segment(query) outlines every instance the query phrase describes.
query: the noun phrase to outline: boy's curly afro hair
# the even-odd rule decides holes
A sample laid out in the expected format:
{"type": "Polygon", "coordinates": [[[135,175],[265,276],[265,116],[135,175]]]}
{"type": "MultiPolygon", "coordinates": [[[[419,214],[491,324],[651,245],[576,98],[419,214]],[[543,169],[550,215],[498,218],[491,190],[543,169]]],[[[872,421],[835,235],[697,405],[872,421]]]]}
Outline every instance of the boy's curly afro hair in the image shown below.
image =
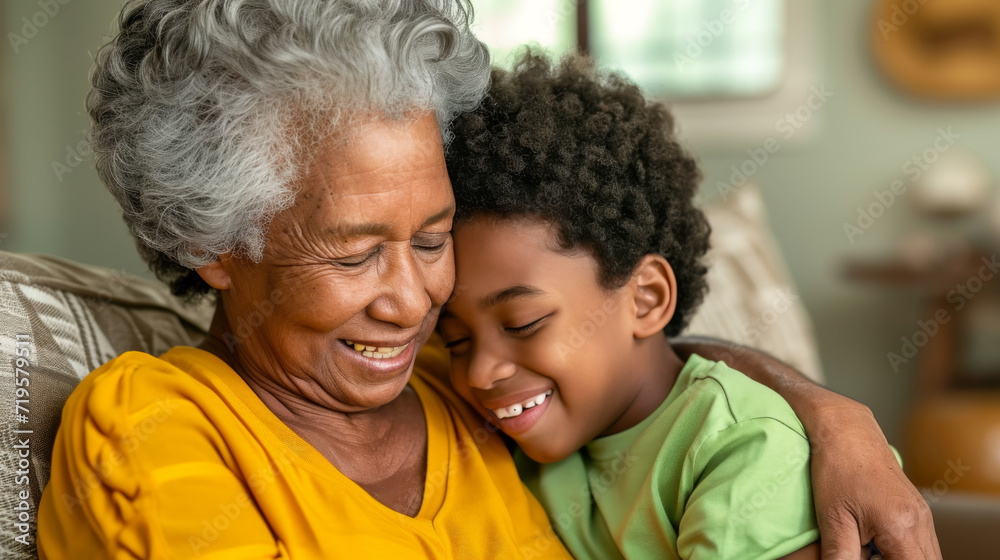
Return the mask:
{"type": "Polygon", "coordinates": [[[648,102],[638,87],[622,75],[600,73],[591,59],[581,55],[568,55],[558,64],[528,50],[522,54],[512,71],[493,69],[491,92],[478,109],[460,116],[453,125],[454,139],[447,151],[447,163],[455,194],[459,221],[482,213],[502,218],[533,215],[556,225],[563,249],[588,248],[598,262],[602,287],[612,290],[625,284],[645,254],[659,253],[672,265],[678,285],[676,313],[663,332],[671,336],[681,333],[706,292],[705,267],[701,260],[709,245],[710,228],[702,212],[692,204],[700,176],[695,160],[684,151],[673,136],[673,118],[663,104],[648,102]]]}

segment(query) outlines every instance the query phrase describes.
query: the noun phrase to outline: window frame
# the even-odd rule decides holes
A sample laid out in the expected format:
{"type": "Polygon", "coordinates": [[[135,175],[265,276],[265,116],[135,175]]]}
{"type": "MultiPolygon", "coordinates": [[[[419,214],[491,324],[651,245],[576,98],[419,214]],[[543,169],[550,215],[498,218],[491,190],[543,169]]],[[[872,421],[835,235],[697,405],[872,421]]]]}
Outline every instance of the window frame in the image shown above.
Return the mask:
{"type": "MultiPolygon", "coordinates": [[[[814,89],[824,86],[818,68],[818,46],[815,39],[819,30],[817,24],[818,0],[785,0],[784,7],[785,27],[784,70],[777,86],[766,94],[748,97],[706,97],[702,98],[660,99],[670,107],[676,118],[679,134],[688,142],[697,146],[730,147],[760,142],[772,137],[785,142],[797,143],[815,135],[822,125],[823,111],[815,111],[789,139],[776,129],[784,117],[808,102],[814,89]]],[[[584,53],[590,53],[588,0],[575,0],[577,4],[577,48],[584,53]]]]}

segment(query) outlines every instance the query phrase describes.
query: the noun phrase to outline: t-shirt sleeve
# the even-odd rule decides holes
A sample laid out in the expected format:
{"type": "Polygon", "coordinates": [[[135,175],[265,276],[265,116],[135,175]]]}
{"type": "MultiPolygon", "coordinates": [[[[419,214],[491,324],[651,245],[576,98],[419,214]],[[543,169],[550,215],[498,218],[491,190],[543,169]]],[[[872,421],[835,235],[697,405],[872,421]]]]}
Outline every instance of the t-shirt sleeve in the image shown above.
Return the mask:
{"type": "Polygon", "coordinates": [[[252,498],[250,477],[234,472],[227,447],[209,419],[210,413],[182,395],[184,387],[154,397],[135,385],[136,376],[158,372],[135,371],[135,367],[119,367],[101,375],[97,382],[83,382],[67,403],[54,448],[51,477],[43,497],[39,515],[39,546],[41,559],[158,558],[245,559],[282,558],[280,547],[252,498]]]}
{"type": "Polygon", "coordinates": [[[814,511],[809,474],[809,445],[805,437],[782,422],[772,418],[751,418],[734,424],[707,437],[691,457],[692,471],[697,477],[680,522],[677,543],[679,555],[686,560],[719,560],[723,559],[762,560],[779,558],[815,542],[819,537],[814,511]]]}

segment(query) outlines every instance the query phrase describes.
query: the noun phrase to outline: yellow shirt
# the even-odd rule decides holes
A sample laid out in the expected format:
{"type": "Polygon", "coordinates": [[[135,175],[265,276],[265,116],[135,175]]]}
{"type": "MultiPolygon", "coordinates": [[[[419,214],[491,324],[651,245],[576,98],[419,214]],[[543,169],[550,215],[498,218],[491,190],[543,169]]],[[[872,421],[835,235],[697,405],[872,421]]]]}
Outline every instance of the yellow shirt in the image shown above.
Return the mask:
{"type": "Polygon", "coordinates": [[[290,559],[334,558],[402,560],[416,558],[467,559],[570,558],[554,534],[542,508],[519,480],[513,461],[502,442],[444,381],[428,373],[447,367],[447,353],[429,344],[420,354],[410,383],[423,405],[428,430],[428,465],[422,506],[414,518],[400,514],[379,503],[273,415],[234,370],[212,354],[190,347],[176,347],[158,358],[139,352],[128,352],[99,368],[79,384],[65,405],[54,449],[51,478],[42,496],[38,521],[38,545],[42,560],[117,558],[290,559]]]}

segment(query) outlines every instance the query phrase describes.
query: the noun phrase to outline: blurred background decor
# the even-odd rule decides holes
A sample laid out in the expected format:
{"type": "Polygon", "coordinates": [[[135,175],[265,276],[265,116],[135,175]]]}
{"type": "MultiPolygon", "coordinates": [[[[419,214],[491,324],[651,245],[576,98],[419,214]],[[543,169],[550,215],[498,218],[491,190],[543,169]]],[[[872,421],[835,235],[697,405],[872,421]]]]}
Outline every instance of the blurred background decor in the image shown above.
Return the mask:
{"type": "MultiPolygon", "coordinates": [[[[1000,174],[1000,112],[997,16],[1000,2],[964,0],[614,0],[475,0],[479,33],[502,65],[515,47],[529,41],[556,54],[575,48],[588,49],[603,65],[628,71],[651,93],[671,105],[684,141],[700,160],[704,178],[699,196],[708,204],[732,208],[739,219],[767,215],[770,243],[785,263],[774,286],[795,287],[789,308],[804,332],[811,322],[819,350],[788,357],[824,376],[829,387],[869,405],[892,443],[905,452],[907,473],[924,489],[935,514],[946,558],[993,557],[1000,548],[1000,498],[995,491],[999,450],[994,379],[1000,367],[1000,278],[978,276],[984,261],[1000,256],[1000,205],[996,179],[1000,174]],[[738,202],[759,184],[753,213],[738,202]],[[933,330],[939,310],[949,319],[933,330]]],[[[83,106],[93,54],[109,35],[122,0],[60,0],[50,15],[35,1],[0,3],[0,24],[6,37],[0,59],[0,250],[49,254],[135,276],[149,277],[120,219],[118,207],[99,182],[83,136],[89,122],[83,106]]],[[[764,298],[745,316],[707,308],[706,320],[727,321],[733,333],[764,345],[780,344],[785,331],[768,324],[778,308],[764,298]]],[[[735,259],[720,273],[745,275],[747,262],[735,259]]],[[[739,258],[739,235],[724,243],[739,258]]]]}
{"type": "Polygon", "coordinates": [[[982,100],[1000,98],[1000,3],[990,0],[880,0],[874,12],[874,24],[871,29],[871,39],[874,51],[886,74],[900,87],[920,96],[945,100],[982,100]]]}

